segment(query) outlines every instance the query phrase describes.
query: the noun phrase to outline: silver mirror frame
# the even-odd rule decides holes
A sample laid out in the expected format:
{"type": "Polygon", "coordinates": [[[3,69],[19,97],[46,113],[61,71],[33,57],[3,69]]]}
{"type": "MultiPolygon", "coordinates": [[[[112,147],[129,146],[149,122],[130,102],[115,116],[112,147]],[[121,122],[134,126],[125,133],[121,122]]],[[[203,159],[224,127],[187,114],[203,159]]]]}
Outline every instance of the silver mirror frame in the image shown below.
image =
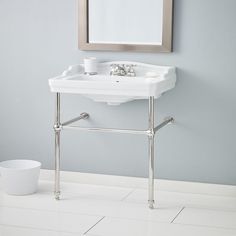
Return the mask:
{"type": "Polygon", "coordinates": [[[103,44],[89,43],[88,40],[88,0],[78,0],[78,8],[79,8],[78,12],[79,18],[78,16],[79,24],[79,49],[83,50],[104,51],[129,51],[152,52],[172,52],[172,30],[173,10],[173,0],[164,0],[163,11],[163,18],[162,41],[162,45],[148,45],[126,44],[103,44]]]}

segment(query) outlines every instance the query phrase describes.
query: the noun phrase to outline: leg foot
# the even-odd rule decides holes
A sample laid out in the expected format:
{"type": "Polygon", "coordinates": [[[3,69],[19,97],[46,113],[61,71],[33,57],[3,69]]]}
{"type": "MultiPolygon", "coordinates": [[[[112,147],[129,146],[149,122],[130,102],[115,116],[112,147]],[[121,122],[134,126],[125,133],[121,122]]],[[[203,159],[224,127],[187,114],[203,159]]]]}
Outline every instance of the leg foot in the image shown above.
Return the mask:
{"type": "Polygon", "coordinates": [[[148,203],[149,209],[154,209],[154,202],[155,204],[154,200],[149,200],[148,203]]]}
{"type": "Polygon", "coordinates": [[[60,192],[55,192],[54,195],[56,200],[60,200],[60,192]]]}

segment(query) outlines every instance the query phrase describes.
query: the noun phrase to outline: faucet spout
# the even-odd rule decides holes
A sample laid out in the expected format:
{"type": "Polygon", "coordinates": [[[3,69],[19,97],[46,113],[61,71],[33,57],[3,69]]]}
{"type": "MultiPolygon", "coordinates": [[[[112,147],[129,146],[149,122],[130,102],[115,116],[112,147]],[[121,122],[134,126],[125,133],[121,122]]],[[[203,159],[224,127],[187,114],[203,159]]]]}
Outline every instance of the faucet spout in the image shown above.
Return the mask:
{"type": "Polygon", "coordinates": [[[136,76],[136,74],[134,68],[132,68],[136,65],[132,65],[116,64],[111,64],[111,68],[110,73],[111,76],[127,76],[132,77],[136,76]]]}

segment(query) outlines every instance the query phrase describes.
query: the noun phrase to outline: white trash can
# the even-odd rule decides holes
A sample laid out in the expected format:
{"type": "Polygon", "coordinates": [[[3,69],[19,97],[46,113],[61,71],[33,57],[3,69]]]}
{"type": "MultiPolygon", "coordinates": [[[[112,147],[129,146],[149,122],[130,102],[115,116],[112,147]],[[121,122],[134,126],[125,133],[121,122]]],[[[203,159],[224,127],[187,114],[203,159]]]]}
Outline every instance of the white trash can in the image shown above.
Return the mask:
{"type": "Polygon", "coordinates": [[[12,195],[26,195],[35,193],[37,190],[41,164],[40,162],[31,160],[8,160],[10,161],[6,161],[0,162],[0,172],[3,184],[3,187],[6,193],[12,195]]]}

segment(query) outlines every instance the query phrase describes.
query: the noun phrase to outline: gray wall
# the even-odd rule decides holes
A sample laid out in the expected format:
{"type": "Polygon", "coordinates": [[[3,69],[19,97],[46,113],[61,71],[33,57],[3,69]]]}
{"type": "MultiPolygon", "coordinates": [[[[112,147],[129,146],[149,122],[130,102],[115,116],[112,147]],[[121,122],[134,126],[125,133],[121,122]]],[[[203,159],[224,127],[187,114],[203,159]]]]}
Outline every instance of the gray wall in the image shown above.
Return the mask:
{"type": "MultiPolygon", "coordinates": [[[[43,168],[53,168],[53,125],[54,96],[49,92],[48,78],[59,74],[70,64],[81,63],[84,56],[95,56],[100,60],[128,60],[165,65],[172,65],[178,67],[178,82],[176,88],[159,99],[156,106],[158,123],[165,115],[173,115],[176,119],[176,124],[161,130],[156,140],[156,177],[166,179],[207,182],[211,183],[236,184],[236,127],[235,123],[236,113],[236,64],[236,13],[236,0],[175,0],[174,33],[174,52],[170,54],[99,52],[82,52],[77,49],[77,8],[75,0],[52,0],[48,1],[36,0],[0,0],[0,106],[1,110],[0,123],[0,159],[26,158],[40,160],[43,164],[43,168]]],[[[145,137],[128,135],[81,133],[74,131],[64,131],[62,139],[62,166],[64,170],[131,176],[147,176],[147,141],[145,137]]],[[[145,128],[147,124],[147,101],[131,102],[117,107],[113,107],[93,102],[85,98],[74,95],[63,95],[63,118],[68,119],[84,111],[91,113],[91,119],[83,124],[93,125],[121,127],[145,128]]]]}

